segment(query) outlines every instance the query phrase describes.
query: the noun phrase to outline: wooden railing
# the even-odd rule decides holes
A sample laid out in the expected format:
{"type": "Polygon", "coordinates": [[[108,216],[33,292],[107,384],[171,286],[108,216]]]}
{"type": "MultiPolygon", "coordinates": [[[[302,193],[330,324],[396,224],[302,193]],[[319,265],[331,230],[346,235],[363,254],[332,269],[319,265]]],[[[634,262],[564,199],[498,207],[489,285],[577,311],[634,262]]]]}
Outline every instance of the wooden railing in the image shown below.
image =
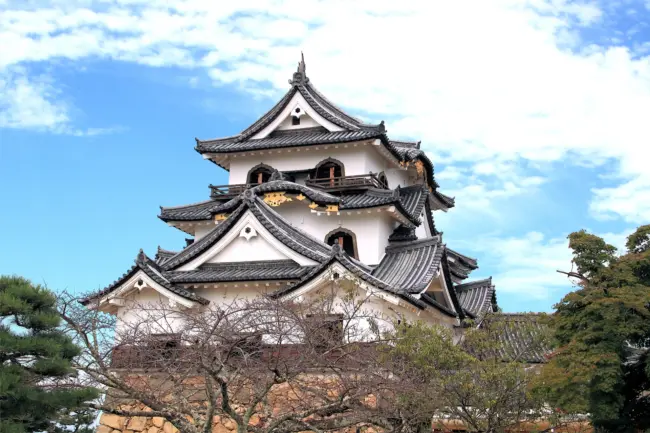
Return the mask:
{"type": "Polygon", "coordinates": [[[222,198],[225,199],[229,199],[234,197],[242,193],[247,189],[257,185],[258,184],[233,184],[231,185],[210,185],[211,193],[211,198],[218,199],[222,198]]]}
{"type": "Polygon", "coordinates": [[[348,176],[330,178],[308,179],[306,181],[306,185],[309,186],[327,190],[338,190],[362,188],[372,188],[387,189],[387,185],[375,174],[368,174],[364,175],[348,176]]]}

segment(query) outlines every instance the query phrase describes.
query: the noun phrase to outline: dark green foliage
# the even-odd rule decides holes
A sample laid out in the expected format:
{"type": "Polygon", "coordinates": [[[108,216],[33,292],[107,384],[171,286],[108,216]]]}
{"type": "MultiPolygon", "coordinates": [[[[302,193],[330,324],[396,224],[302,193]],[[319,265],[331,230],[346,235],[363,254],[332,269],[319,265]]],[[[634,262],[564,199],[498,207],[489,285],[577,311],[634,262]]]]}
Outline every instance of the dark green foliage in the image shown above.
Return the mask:
{"type": "Polygon", "coordinates": [[[60,321],[56,308],[56,300],[52,293],[20,277],[1,276],[0,281],[0,432],[28,432],[52,429],[60,414],[78,407],[84,402],[96,398],[96,390],[74,386],[74,372],[71,367],[71,360],[79,354],[79,350],[68,337],[57,328],[60,321]]]}
{"type": "Polygon", "coordinates": [[[650,226],[642,226],[628,238],[627,253],[619,257],[613,254],[616,249],[597,236],[581,231],[569,235],[570,245],[574,252],[573,261],[582,277],[579,289],[566,295],[556,307],[554,325],[557,348],[554,356],[544,370],[542,380],[554,405],[570,412],[589,413],[595,426],[603,431],[624,432],[650,427],[650,400],[647,394],[650,389],[650,377],[646,354],[631,361],[630,349],[644,350],[650,341],[650,249],[649,240],[650,226]]]}
{"type": "Polygon", "coordinates": [[[89,408],[81,408],[71,412],[68,410],[64,410],[58,418],[57,423],[53,429],[53,433],[95,433],[96,428],[93,424],[97,417],[97,411],[89,408]]]}

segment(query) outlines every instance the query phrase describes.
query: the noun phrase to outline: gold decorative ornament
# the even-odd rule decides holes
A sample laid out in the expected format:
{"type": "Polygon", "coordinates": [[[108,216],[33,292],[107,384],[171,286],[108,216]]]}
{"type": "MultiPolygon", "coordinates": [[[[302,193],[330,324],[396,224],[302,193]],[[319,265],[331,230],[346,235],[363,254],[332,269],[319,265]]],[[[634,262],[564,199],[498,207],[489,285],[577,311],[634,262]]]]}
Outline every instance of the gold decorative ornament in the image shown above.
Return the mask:
{"type": "Polygon", "coordinates": [[[313,202],[309,205],[309,208],[314,209],[318,207],[318,204],[317,204],[313,202]]]}
{"type": "Polygon", "coordinates": [[[415,162],[415,165],[418,175],[423,175],[424,171],[424,165],[422,161],[420,160],[419,160],[415,162]]]}
{"type": "Polygon", "coordinates": [[[298,195],[295,198],[300,201],[304,200],[306,198],[302,193],[298,195]]]}
{"type": "Polygon", "coordinates": [[[216,214],[214,218],[216,222],[220,221],[223,221],[227,219],[228,215],[229,214],[223,213],[219,213],[221,214],[216,214]]]}
{"type": "Polygon", "coordinates": [[[329,204],[331,205],[327,205],[326,211],[329,212],[338,212],[339,210],[339,206],[336,204],[329,204]]]}
{"type": "Polygon", "coordinates": [[[271,193],[266,193],[264,196],[264,202],[273,207],[277,207],[284,203],[292,200],[291,198],[286,196],[284,192],[273,192],[271,193]]]}

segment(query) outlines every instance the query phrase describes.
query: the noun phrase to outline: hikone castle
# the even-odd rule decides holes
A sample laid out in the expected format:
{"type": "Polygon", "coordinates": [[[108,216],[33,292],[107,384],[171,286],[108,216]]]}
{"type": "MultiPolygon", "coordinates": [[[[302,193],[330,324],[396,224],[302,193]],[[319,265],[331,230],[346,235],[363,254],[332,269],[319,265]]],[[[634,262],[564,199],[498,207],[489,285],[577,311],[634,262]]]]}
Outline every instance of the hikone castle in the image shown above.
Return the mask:
{"type": "Polygon", "coordinates": [[[455,206],[455,200],[443,193],[435,179],[433,163],[417,143],[389,139],[384,122],[369,125],[341,110],[317,90],[307,76],[304,58],[289,81],[290,89],[269,111],[237,135],[209,140],[196,139],[195,151],[230,174],[228,185],[211,185],[208,201],[160,209],[159,219],[191,236],[180,252],[159,248],[154,259],[140,252],[133,267],[115,282],[89,299],[102,310],[117,315],[118,323],[130,320],[130,304],[162,299],[184,308],[199,308],[263,293],[276,297],[290,299],[302,296],[338,277],[352,278],[363,288],[381,294],[380,309],[399,313],[405,317],[459,328],[463,322],[497,309],[495,289],[491,279],[468,281],[470,273],[477,268],[477,261],[447,246],[435,222],[435,212],[446,212],[455,206]]]}

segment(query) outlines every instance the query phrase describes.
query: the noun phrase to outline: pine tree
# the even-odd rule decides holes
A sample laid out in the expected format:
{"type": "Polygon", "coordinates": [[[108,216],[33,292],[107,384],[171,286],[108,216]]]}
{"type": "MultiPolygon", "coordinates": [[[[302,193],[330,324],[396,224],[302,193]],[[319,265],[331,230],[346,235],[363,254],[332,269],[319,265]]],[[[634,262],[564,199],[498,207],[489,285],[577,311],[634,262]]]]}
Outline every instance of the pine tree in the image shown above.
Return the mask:
{"type": "Polygon", "coordinates": [[[75,410],[84,403],[97,397],[96,389],[75,386],[74,371],[71,367],[71,360],[81,352],[70,338],[63,334],[58,327],[60,320],[56,307],[56,298],[51,292],[23,278],[14,276],[0,276],[0,432],[34,432],[54,429],[60,414],[75,410]]]}

